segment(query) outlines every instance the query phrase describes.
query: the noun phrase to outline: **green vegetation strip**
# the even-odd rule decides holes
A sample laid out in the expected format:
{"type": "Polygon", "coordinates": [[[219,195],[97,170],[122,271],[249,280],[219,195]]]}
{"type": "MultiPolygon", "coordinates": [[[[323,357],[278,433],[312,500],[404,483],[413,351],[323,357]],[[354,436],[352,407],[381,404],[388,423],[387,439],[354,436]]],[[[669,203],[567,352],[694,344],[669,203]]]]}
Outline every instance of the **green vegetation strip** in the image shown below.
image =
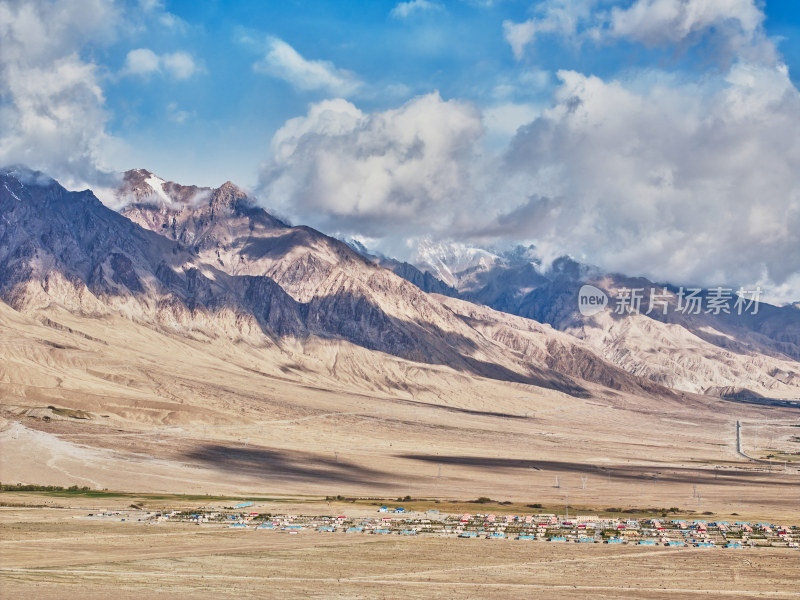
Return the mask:
{"type": "Polygon", "coordinates": [[[155,500],[228,501],[247,502],[281,502],[298,501],[298,498],[281,498],[242,496],[226,496],[191,494],[148,494],[103,490],[94,490],[87,487],[72,486],[67,488],[59,486],[24,484],[0,484],[0,493],[8,492],[23,493],[33,493],[41,495],[62,497],[63,496],[76,496],[94,498],[100,497],[111,498],[125,498],[155,500]]]}

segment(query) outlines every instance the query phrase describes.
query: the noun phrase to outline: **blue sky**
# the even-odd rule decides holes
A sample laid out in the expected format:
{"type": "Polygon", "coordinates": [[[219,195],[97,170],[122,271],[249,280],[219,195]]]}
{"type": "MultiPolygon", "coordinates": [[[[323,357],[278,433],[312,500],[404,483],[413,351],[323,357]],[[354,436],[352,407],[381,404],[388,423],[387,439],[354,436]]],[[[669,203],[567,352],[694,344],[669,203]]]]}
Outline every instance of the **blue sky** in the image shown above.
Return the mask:
{"type": "MultiPolygon", "coordinates": [[[[482,8],[459,2],[406,19],[391,17],[395,2],[208,3],[199,10],[196,3],[167,3],[164,8],[187,23],[184,31],[177,33],[166,28],[152,27],[137,40],[109,49],[105,60],[111,70],[122,70],[129,47],[139,42],[159,53],[188,50],[206,70],[183,82],[161,77],[124,77],[107,88],[108,104],[118,106],[110,130],[133,143],[132,157],[145,162],[154,153],[169,171],[165,175],[214,185],[229,177],[250,186],[256,183],[258,161],[264,159],[272,134],[289,118],[305,114],[308,104],[331,96],[328,89],[302,90],[279,78],[255,71],[254,65],[264,57],[270,36],[281,39],[309,61],[328,61],[338,69],[350,71],[362,84],[362,89],[347,95],[363,110],[380,110],[396,106],[417,95],[439,90],[444,98],[467,98],[479,103],[490,103],[493,88],[508,79],[514,79],[532,67],[518,64],[503,37],[502,20],[526,15],[525,5],[515,4],[482,8]],[[166,133],[172,141],[179,135],[183,158],[164,151],[160,140],[166,133]],[[178,125],[167,107],[172,103],[190,116],[178,125]]],[[[516,90],[518,99],[546,98],[544,90],[516,90]]]]}
{"type": "MultiPolygon", "coordinates": [[[[121,36],[113,45],[85,48],[110,73],[104,89],[111,118],[107,130],[128,144],[115,167],[145,166],[172,179],[214,186],[229,178],[248,186],[256,185],[259,161],[265,160],[272,135],[287,119],[305,114],[308,104],[334,95],[327,89],[299,89],[282,79],[256,71],[253,66],[266,54],[270,36],[282,40],[309,61],[328,61],[337,69],[350,71],[363,88],[346,96],[364,111],[385,110],[416,96],[438,90],[443,98],[467,99],[484,108],[500,103],[498,87],[509,86],[507,101],[538,106],[547,104],[557,83],[552,74],[559,69],[570,69],[607,78],[628,70],[656,65],[690,77],[715,66],[699,49],[648,48],[637,43],[575,43],[555,35],[545,35],[517,61],[503,33],[504,21],[521,22],[536,14],[537,4],[519,1],[430,3],[433,8],[412,11],[404,18],[392,12],[398,2],[296,2],[167,2],[147,16],[140,31],[121,36]],[[167,72],[138,76],[117,76],[124,69],[127,52],[144,47],[158,54],[188,52],[200,68],[187,79],[176,79],[167,72]],[[176,17],[170,26],[161,23],[158,14],[176,17]]],[[[800,6],[792,2],[768,2],[765,7],[767,35],[784,38],[777,43],[795,83],[800,72],[800,6]]]]}
{"type": "Polygon", "coordinates": [[[421,240],[498,247],[533,243],[545,261],[565,253],[608,269],[682,283],[764,285],[775,300],[800,300],[800,43],[800,3],[771,0],[415,0],[403,2],[176,2],[153,0],[0,0],[0,163],[25,163],[48,172],[70,187],[90,187],[113,207],[115,173],[142,166],[168,180],[214,187],[229,179],[247,188],[269,211],[335,235],[355,236],[374,249],[411,260],[421,240]]]}

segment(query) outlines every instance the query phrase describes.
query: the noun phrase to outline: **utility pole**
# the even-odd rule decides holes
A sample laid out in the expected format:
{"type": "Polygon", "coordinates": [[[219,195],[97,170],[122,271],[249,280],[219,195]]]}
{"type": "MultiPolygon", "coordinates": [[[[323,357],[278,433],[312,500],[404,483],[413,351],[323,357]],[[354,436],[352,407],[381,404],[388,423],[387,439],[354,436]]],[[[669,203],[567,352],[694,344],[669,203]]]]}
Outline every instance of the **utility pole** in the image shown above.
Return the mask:
{"type": "Polygon", "coordinates": [[[741,434],[741,421],[737,419],[736,427],[737,451],[739,454],[743,454],[741,434]]]}

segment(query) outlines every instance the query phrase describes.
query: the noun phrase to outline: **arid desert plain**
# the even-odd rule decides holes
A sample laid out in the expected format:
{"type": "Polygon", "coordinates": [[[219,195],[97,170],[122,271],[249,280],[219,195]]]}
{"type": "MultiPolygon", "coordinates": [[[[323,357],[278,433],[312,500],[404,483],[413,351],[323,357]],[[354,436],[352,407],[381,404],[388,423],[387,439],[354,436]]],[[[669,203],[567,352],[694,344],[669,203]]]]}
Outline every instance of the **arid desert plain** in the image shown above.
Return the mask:
{"type": "Polygon", "coordinates": [[[85,318],[51,310],[45,319],[22,315],[0,304],[2,416],[0,482],[87,487],[94,493],[5,491],[0,494],[0,555],[3,598],[177,597],[268,595],[275,597],[517,597],[547,593],[548,597],[798,597],[800,554],[791,548],[708,549],[536,543],[448,538],[301,533],[296,535],[171,523],[87,519],[87,514],[138,507],[150,510],[184,510],[260,498],[258,510],[274,514],[375,516],[379,505],[410,496],[409,511],[588,514],[658,517],[667,509],[671,518],[800,524],[800,473],[790,451],[800,425],[793,410],[686,395],[654,399],[598,388],[586,399],[532,386],[482,378],[447,367],[416,364],[340,342],[325,341],[290,352],[220,339],[176,338],[121,318],[85,318]],[[737,420],[741,424],[742,454],[737,446],[737,420]]]}

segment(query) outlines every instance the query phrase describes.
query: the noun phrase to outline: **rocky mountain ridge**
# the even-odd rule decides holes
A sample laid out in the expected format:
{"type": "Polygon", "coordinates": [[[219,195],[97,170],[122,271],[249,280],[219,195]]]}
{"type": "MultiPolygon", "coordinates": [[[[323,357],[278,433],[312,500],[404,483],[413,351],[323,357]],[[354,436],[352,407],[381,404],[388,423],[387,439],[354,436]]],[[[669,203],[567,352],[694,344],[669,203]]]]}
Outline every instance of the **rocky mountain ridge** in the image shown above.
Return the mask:
{"type": "MultiPolygon", "coordinates": [[[[736,309],[735,287],[729,290],[731,297],[724,310],[681,311],[681,295],[690,292],[687,288],[602,271],[595,267],[581,264],[568,257],[561,257],[545,269],[536,257],[535,248],[520,247],[508,252],[471,251],[458,243],[450,251],[445,243],[423,244],[418,254],[423,260],[417,266],[430,277],[434,271],[426,270],[433,261],[440,263],[434,272],[448,272],[457,288],[454,296],[507,313],[546,323],[587,343],[594,352],[617,366],[677,390],[721,396],[763,396],[800,397],[797,387],[800,355],[800,313],[795,306],[775,307],[762,301],[745,311],[746,303],[736,309]],[[578,293],[583,284],[591,284],[604,291],[612,302],[621,295],[637,289],[642,299],[642,310],[620,310],[611,306],[597,315],[585,316],[578,311],[578,293]],[[649,310],[650,296],[666,299],[667,309],[649,310]]],[[[700,290],[699,300],[706,303],[712,290],[700,290]]]]}
{"type": "MultiPolygon", "coordinates": [[[[800,384],[794,329],[781,326],[785,314],[770,306],[748,330],[720,319],[673,322],[637,315],[616,316],[608,312],[585,320],[576,312],[577,287],[589,271],[567,260],[557,261],[550,273],[514,271],[508,278],[496,277],[494,302],[503,297],[501,282],[531,284],[517,307],[520,317],[452,297],[456,291],[409,265],[389,264],[394,273],[345,244],[308,227],[293,227],[271,216],[231,182],[214,189],[170,183],[143,169],[127,172],[117,197],[124,203],[118,214],[101,204],[90,191],[70,192],[41,174],[18,168],[0,171],[0,297],[16,309],[34,313],[55,305],[98,317],[112,312],[176,334],[210,338],[221,336],[254,344],[302,345],[313,338],[337,340],[412,361],[447,366],[473,375],[557,389],[575,396],[590,396],[598,386],[645,395],[671,394],[670,390],[729,396],[796,397],[800,384]]],[[[594,282],[610,291],[625,281],[604,279],[594,282]]]]}
{"type": "MultiPolygon", "coordinates": [[[[143,192],[118,213],[106,208],[90,191],[68,192],[56,182],[31,171],[7,169],[0,172],[0,265],[0,297],[15,309],[34,314],[55,306],[99,318],[112,312],[175,334],[204,338],[223,336],[256,344],[302,344],[313,338],[340,340],[416,362],[445,365],[474,375],[552,388],[577,396],[589,396],[588,384],[612,385],[644,393],[669,393],[600,360],[601,369],[588,380],[569,368],[559,369],[546,345],[527,353],[484,336],[458,311],[385,269],[360,256],[344,244],[307,227],[289,227],[252,204],[243,192],[230,183],[204,193],[202,201],[170,196],[192,188],[162,185],[168,198],[143,192]]],[[[570,353],[577,343],[568,336],[551,331],[551,343],[570,353]]],[[[154,181],[150,174],[141,173],[143,181],[154,181]]]]}

